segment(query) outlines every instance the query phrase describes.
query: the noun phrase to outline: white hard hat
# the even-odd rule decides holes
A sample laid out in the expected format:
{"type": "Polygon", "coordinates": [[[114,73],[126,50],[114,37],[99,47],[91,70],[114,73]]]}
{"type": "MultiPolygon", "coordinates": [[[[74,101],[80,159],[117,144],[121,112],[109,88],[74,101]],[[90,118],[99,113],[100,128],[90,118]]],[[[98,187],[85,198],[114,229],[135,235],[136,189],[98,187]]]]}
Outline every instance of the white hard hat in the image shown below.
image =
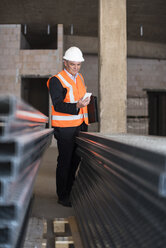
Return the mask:
{"type": "Polygon", "coordinates": [[[67,51],[66,49],[65,56],[64,54],[63,59],[70,61],[77,62],[83,62],[84,60],[83,55],[80,49],[76,47],[70,47],[67,51]]]}

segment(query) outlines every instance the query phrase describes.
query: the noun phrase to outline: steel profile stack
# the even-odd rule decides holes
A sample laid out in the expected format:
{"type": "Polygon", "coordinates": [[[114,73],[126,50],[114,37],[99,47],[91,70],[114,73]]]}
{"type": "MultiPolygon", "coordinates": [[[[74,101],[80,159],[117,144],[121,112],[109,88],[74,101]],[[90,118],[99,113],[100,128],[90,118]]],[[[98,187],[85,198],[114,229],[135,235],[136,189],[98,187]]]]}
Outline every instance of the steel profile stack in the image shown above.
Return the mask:
{"type": "Polygon", "coordinates": [[[103,248],[107,247],[112,248],[162,248],[166,247],[166,165],[166,139],[147,136],[125,135],[115,135],[109,136],[92,133],[80,133],[76,141],[78,145],[77,153],[83,158],[72,190],[72,202],[76,215],[85,248],[103,248]]]}
{"type": "Polygon", "coordinates": [[[11,96],[1,96],[0,99],[0,248],[12,248],[19,247],[18,241],[26,214],[32,195],[34,181],[38,171],[42,155],[45,150],[50,144],[53,132],[53,129],[45,129],[45,126],[48,121],[47,117],[32,107],[10,95],[11,96]]]}

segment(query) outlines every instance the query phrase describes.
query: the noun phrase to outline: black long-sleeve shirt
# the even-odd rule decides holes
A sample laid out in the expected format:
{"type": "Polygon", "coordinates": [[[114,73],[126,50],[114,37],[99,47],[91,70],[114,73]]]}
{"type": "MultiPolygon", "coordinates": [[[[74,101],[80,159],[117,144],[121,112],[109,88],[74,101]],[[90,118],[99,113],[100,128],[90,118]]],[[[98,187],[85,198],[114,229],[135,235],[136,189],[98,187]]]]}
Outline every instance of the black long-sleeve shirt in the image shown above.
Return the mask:
{"type": "Polygon", "coordinates": [[[63,87],[61,83],[57,77],[53,77],[50,79],[49,88],[49,89],[52,101],[55,111],[69,114],[76,115],[78,114],[79,110],[76,106],[76,103],[65,103],[64,100],[65,97],[67,92],[67,89],[63,87]]]}

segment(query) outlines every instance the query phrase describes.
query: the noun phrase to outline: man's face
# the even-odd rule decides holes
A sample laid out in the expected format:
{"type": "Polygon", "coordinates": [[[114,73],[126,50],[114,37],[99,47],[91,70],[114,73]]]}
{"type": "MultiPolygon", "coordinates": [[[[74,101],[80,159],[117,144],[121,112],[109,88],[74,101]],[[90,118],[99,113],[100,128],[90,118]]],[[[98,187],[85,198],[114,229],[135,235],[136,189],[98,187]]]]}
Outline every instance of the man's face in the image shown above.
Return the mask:
{"type": "Polygon", "coordinates": [[[65,67],[68,72],[74,76],[78,73],[81,67],[81,62],[77,62],[67,61],[65,59],[64,63],[65,67]]]}

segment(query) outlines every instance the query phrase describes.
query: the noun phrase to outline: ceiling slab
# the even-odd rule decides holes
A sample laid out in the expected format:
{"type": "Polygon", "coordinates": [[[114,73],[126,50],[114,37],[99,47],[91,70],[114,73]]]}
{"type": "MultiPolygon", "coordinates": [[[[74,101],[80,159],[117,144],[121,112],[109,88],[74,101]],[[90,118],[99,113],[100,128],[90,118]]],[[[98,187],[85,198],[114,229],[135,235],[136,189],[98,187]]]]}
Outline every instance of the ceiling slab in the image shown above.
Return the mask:
{"type": "MultiPolygon", "coordinates": [[[[80,1],[76,0],[27,0],[0,0],[0,24],[29,24],[39,26],[44,29],[49,24],[53,26],[59,23],[64,25],[65,34],[70,34],[71,30],[71,25],[73,24],[74,35],[89,36],[98,37],[98,16],[99,0],[84,0],[80,1]]],[[[166,0],[127,0],[127,36],[128,40],[144,41],[166,43],[166,0]],[[143,28],[143,36],[141,36],[140,31],[141,25],[143,28]]]]}

